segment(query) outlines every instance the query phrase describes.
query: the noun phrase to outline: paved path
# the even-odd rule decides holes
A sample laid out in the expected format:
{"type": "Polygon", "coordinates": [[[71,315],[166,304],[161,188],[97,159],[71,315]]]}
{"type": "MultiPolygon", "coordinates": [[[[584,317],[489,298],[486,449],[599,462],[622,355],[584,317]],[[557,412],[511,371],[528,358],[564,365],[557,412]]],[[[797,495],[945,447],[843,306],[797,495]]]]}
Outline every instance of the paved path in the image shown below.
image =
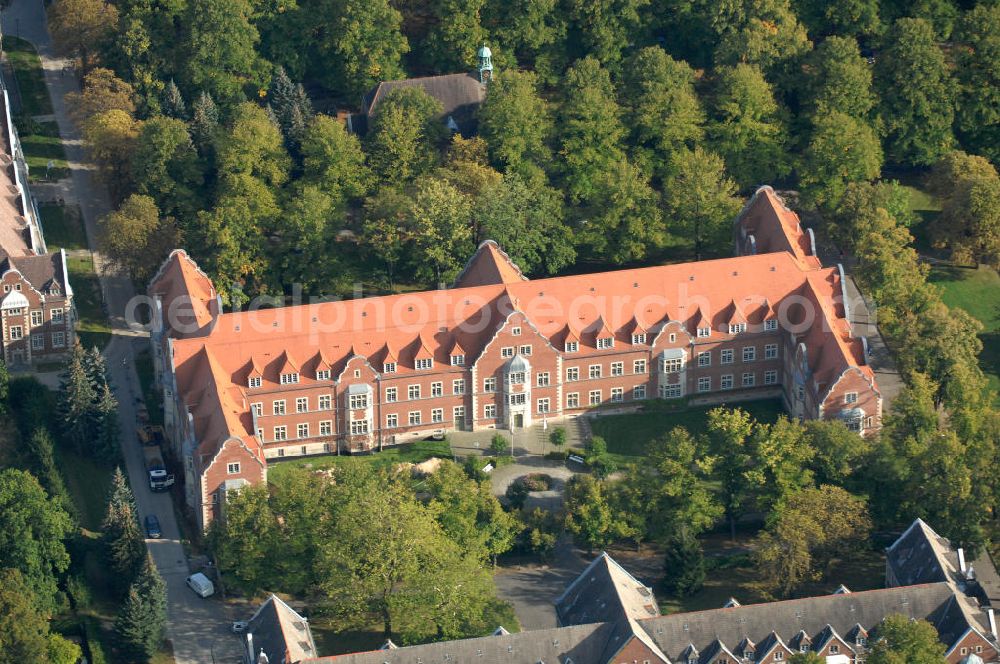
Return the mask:
{"type": "Polygon", "coordinates": [[[564,535],[557,544],[549,564],[514,565],[501,568],[494,577],[499,598],[510,601],[523,631],[554,628],[558,626],[553,602],[583,570],[588,563],[573,546],[569,536],[564,535]]]}
{"type": "Polygon", "coordinates": [[[68,63],[55,54],[47,28],[42,0],[15,0],[2,15],[2,29],[8,32],[16,25],[19,36],[33,43],[38,50],[54,111],[53,116],[59,127],[71,175],[69,179],[46,185],[40,193],[53,200],[62,199],[79,205],[113,330],[112,340],[105,352],[118,401],[123,453],[140,514],[157,514],[164,538],[147,541],[147,545],[167,585],[168,597],[168,638],[172,643],[177,664],[238,662],[239,642],[227,629],[231,617],[222,601],[198,598],[185,584],[189,569],[169,493],[150,493],[145,473],[143,452],[137,440],[135,404],[141,390],[134,364],[135,353],[147,343],[141,332],[128,329],[124,317],[127,303],[135,295],[131,281],[113,270],[96,250],[97,224],[111,209],[107,192],[87,158],[79,133],[68,117],[64,95],[79,90],[76,78],[64,69],[68,63]]]}

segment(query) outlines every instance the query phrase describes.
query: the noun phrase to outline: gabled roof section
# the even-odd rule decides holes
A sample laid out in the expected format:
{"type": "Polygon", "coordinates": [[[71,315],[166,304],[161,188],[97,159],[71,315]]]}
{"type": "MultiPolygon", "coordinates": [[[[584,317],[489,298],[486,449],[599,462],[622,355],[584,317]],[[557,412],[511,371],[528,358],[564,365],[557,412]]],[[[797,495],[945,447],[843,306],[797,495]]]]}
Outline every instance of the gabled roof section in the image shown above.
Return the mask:
{"type": "Polygon", "coordinates": [[[413,359],[433,359],[433,355],[432,347],[426,342],[422,336],[418,336],[413,343],[413,359]]]}
{"type": "Polygon", "coordinates": [[[746,324],[748,320],[742,309],[734,298],[730,303],[727,309],[727,322],[729,325],[742,324],[746,324]]]}
{"type": "Polygon", "coordinates": [[[566,625],[650,618],[660,613],[651,589],[637,580],[606,553],[602,552],[570,585],[555,601],[556,612],[561,624],[566,625]]]}
{"type": "Polygon", "coordinates": [[[923,519],[917,518],[901,536],[886,550],[887,564],[892,570],[894,578],[886,580],[898,586],[902,586],[951,580],[958,575],[958,559],[948,540],[940,536],[923,519]]]}
{"type": "Polygon", "coordinates": [[[275,664],[294,664],[317,656],[314,640],[307,620],[273,593],[259,608],[248,622],[245,637],[254,650],[252,662],[257,662],[261,652],[265,653],[268,662],[275,664]]]}
{"type": "Polygon", "coordinates": [[[476,252],[469,260],[453,284],[453,288],[515,283],[528,280],[520,269],[494,240],[486,240],[480,244],[476,252]]]}
{"type": "Polygon", "coordinates": [[[420,88],[442,104],[442,117],[463,112],[470,112],[485,99],[486,86],[473,73],[457,73],[390,81],[384,81],[363,97],[362,104],[365,114],[372,114],[383,99],[394,90],[405,88],[420,88]]]}
{"type": "Polygon", "coordinates": [[[759,187],[737,217],[736,224],[737,231],[745,236],[753,234],[756,246],[756,253],[760,254],[790,252],[805,269],[814,269],[822,266],[815,254],[812,239],[809,233],[803,230],[798,215],[787,207],[771,186],[759,187]]]}
{"type": "Polygon", "coordinates": [[[276,367],[279,374],[300,373],[299,365],[292,357],[288,350],[284,350],[278,361],[276,367]]]}
{"type": "Polygon", "coordinates": [[[453,339],[449,352],[449,356],[463,355],[467,354],[465,350],[462,346],[457,336],[453,339]]]}
{"type": "Polygon", "coordinates": [[[151,281],[148,290],[148,294],[161,299],[165,318],[164,322],[170,335],[176,338],[204,335],[216,317],[220,314],[218,296],[210,279],[197,265],[183,249],[176,249],[170,254],[151,281]],[[169,311],[173,316],[166,316],[169,311]]]}

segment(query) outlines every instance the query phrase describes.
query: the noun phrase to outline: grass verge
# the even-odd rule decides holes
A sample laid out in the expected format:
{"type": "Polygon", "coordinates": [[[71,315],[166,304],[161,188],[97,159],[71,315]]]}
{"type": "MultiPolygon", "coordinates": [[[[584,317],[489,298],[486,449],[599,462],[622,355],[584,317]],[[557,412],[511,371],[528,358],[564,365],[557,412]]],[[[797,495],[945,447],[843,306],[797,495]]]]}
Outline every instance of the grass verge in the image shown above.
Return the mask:
{"type": "Polygon", "coordinates": [[[136,368],[144,399],[149,414],[150,424],[163,426],[163,410],[162,397],[155,384],[155,374],[151,352],[147,349],[137,354],[135,360],[136,368]]]}
{"type": "Polygon", "coordinates": [[[75,302],[78,318],[77,332],[81,342],[87,349],[93,346],[103,348],[111,339],[111,329],[103,310],[100,283],[94,269],[93,259],[89,256],[83,257],[67,257],[67,265],[70,275],[70,282],[74,292],[75,302]]]}
{"type": "Polygon", "coordinates": [[[311,457],[279,461],[275,459],[268,459],[268,475],[270,480],[279,480],[284,475],[297,469],[317,470],[330,468],[347,460],[359,460],[364,463],[369,463],[380,468],[406,462],[419,463],[433,457],[452,458],[452,451],[448,441],[432,441],[426,440],[386,448],[381,452],[377,452],[367,455],[311,457]]]}
{"type": "Polygon", "coordinates": [[[64,149],[56,122],[42,122],[26,121],[22,119],[19,123],[18,129],[26,162],[29,168],[29,182],[36,182],[55,181],[69,176],[70,173],[64,149]],[[47,167],[51,161],[52,169],[47,167]]]}
{"type": "Polygon", "coordinates": [[[83,226],[79,207],[75,205],[66,206],[55,203],[46,203],[39,206],[47,247],[52,253],[64,248],[68,251],[75,250],[84,250],[88,248],[86,236],[83,226]]]}
{"type": "MultiPolygon", "coordinates": [[[[718,406],[703,406],[673,409],[663,401],[650,401],[644,408],[643,412],[594,418],[590,422],[592,433],[606,439],[609,453],[625,461],[634,461],[634,457],[644,456],[649,443],[678,426],[682,426],[696,436],[706,431],[708,412],[718,406]]],[[[759,421],[772,424],[784,411],[780,400],[762,400],[730,404],[748,412],[759,421]]]]}
{"type": "Polygon", "coordinates": [[[31,43],[25,40],[4,34],[3,45],[5,54],[12,67],[16,77],[22,100],[22,111],[29,115],[48,115],[53,113],[52,106],[44,80],[44,74],[37,51],[31,43]]]}

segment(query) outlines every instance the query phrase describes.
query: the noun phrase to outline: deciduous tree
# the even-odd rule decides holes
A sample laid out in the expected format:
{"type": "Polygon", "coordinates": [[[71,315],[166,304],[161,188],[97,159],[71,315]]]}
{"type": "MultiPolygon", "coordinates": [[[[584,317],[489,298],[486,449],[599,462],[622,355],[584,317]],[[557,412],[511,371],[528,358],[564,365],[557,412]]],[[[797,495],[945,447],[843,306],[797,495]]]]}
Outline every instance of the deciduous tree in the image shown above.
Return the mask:
{"type": "Polygon", "coordinates": [[[956,109],[956,125],[966,149],[987,156],[995,163],[1000,163],[1000,5],[979,4],[962,16],[955,39],[959,46],[955,50],[957,65],[955,71],[960,87],[959,98],[956,109]]]}
{"type": "Polygon", "coordinates": [[[91,55],[98,49],[102,41],[112,34],[118,23],[118,11],[115,5],[101,0],[60,0],[52,5],[48,11],[49,28],[56,44],[62,52],[72,56],[79,56],[84,70],[89,70],[92,65],[91,55]]]}
{"type": "Polygon", "coordinates": [[[808,51],[810,44],[805,29],[799,22],[787,0],[733,0],[710,5],[711,25],[716,36],[714,58],[716,65],[735,65],[739,63],[759,66],[763,70],[770,71],[808,51]]]}
{"type": "Polygon", "coordinates": [[[0,570],[0,658],[6,661],[36,664],[47,664],[47,641],[49,634],[48,618],[35,603],[35,589],[30,586],[19,570],[9,567],[5,567],[0,570]]]}
{"type": "Polygon", "coordinates": [[[635,41],[641,20],[640,12],[649,4],[649,0],[570,0],[566,5],[572,29],[571,36],[572,40],[578,42],[580,52],[591,55],[606,65],[618,69],[624,48],[635,41]]]}
{"type": "Polygon", "coordinates": [[[481,13],[486,0],[429,0],[427,7],[430,16],[434,18],[420,48],[421,57],[430,67],[439,72],[458,72],[466,70],[477,64],[477,49],[485,43],[487,35],[481,24],[481,13]]]}
{"type": "Polygon", "coordinates": [[[330,116],[317,114],[309,124],[301,142],[301,150],[303,162],[303,181],[317,186],[329,196],[337,209],[348,201],[365,195],[371,185],[371,174],[365,162],[365,155],[356,136],[347,132],[343,124],[330,116]]]}
{"type": "Polygon", "coordinates": [[[204,182],[204,170],[186,124],[182,120],[157,115],[143,123],[137,139],[135,151],[131,161],[132,175],[137,193],[151,196],[159,209],[166,215],[176,218],[190,218],[201,206],[201,192],[204,182]]]}
{"type": "Polygon", "coordinates": [[[848,183],[874,180],[880,175],[882,164],[882,150],[878,137],[873,129],[863,121],[837,111],[829,110],[815,117],[811,137],[802,157],[799,172],[800,187],[807,202],[821,208],[835,208],[846,190],[848,183]]]}
{"type": "Polygon", "coordinates": [[[441,104],[422,90],[415,88],[404,88],[390,92],[376,107],[370,118],[371,124],[366,147],[369,163],[380,181],[398,186],[429,170],[437,161],[439,146],[444,137],[445,127],[439,116],[442,111],[441,104]]]}
{"type": "Polygon", "coordinates": [[[900,614],[894,614],[885,618],[878,628],[877,635],[870,651],[866,655],[866,662],[873,664],[941,664],[945,661],[945,644],[941,642],[936,630],[929,622],[922,620],[912,620],[908,617],[900,614]]]}
{"type": "Polygon", "coordinates": [[[566,483],[564,505],[566,530],[573,534],[579,544],[585,547],[591,555],[594,549],[608,544],[618,536],[617,525],[604,493],[602,484],[589,475],[575,475],[566,483]]]}
{"type": "Polygon", "coordinates": [[[138,283],[146,283],[152,272],[179,243],[180,237],[175,221],[171,218],[161,218],[153,197],[137,194],[133,194],[123,202],[120,208],[100,221],[100,242],[103,250],[110,260],[138,283]]]}
{"type": "Polygon", "coordinates": [[[117,77],[112,70],[105,68],[96,68],[89,71],[85,76],[79,93],[71,92],[66,95],[66,101],[74,121],[81,126],[91,117],[114,109],[118,109],[130,115],[135,113],[134,91],[131,85],[117,77]]]}
{"type": "Polygon", "coordinates": [[[101,176],[107,184],[114,198],[119,201],[132,187],[132,161],[141,125],[128,113],[118,108],[92,115],[84,124],[82,132],[91,153],[101,170],[101,176]]]}
{"type": "Polygon", "coordinates": [[[741,207],[740,199],[736,197],[736,184],[726,175],[724,162],[719,156],[696,147],[692,150],[682,149],[674,153],[671,157],[663,183],[663,207],[666,230],[673,235],[692,240],[696,259],[701,259],[704,253],[712,255],[728,253],[730,249],[732,220],[741,207]]]}
{"type": "Polygon", "coordinates": [[[518,174],[529,181],[544,177],[542,167],[548,163],[550,152],[548,145],[553,129],[553,123],[548,103],[539,96],[536,74],[514,70],[505,70],[498,73],[488,87],[486,97],[479,111],[479,131],[488,144],[492,161],[500,169],[518,174]]]}
{"type": "Polygon", "coordinates": [[[754,422],[750,415],[741,409],[716,408],[708,413],[708,428],[709,452],[714,458],[714,474],[721,484],[721,498],[725,515],[729,523],[732,540],[736,538],[736,522],[746,509],[755,490],[760,484],[760,476],[753,472],[755,461],[753,454],[751,437],[753,430],[754,422]]]}
{"type": "Polygon", "coordinates": [[[805,73],[805,108],[815,117],[836,111],[866,122],[870,121],[876,98],[872,88],[872,68],[860,53],[857,41],[851,37],[829,36],[807,57],[805,73]]]}
{"type": "Polygon", "coordinates": [[[471,224],[472,202],[469,198],[446,180],[435,177],[428,177],[417,183],[409,213],[410,219],[409,225],[414,231],[414,244],[421,258],[416,274],[425,281],[439,284],[451,281],[472,251],[472,237],[471,224]]]}
{"type": "Polygon", "coordinates": [[[821,0],[794,0],[793,5],[798,16],[808,28],[811,36],[835,34],[852,36],[856,37],[877,35],[882,29],[879,13],[879,0],[842,0],[835,2],[825,2],[821,0]]]}

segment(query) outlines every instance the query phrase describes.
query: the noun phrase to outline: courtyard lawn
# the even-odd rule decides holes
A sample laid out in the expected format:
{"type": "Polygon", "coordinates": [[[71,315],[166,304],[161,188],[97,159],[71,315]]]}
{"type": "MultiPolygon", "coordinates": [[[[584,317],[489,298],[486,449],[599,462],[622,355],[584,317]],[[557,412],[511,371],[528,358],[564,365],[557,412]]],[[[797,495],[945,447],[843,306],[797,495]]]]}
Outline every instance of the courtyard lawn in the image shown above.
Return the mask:
{"type": "Polygon", "coordinates": [[[22,113],[32,116],[41,115],[48,115],[53,113],[52,105],[44,81],[44,74],[38,54],[31,42],[4,34],[3,39],[4,52],[14,71],[22,101],[22,113]]]}
{"type": "Polygon", "coordinates": [[[33,122],[20,122],[19,131],[26,162],[29,168],[29,182],[55,181],[69,176],[68,164],[57,124],[51,121],[45,122],[33,122]],[[52,169],[48,170],[48,163],[52,161],[52,169]]]}
{"type": "Polygon", "coordinates": [[[102,295],[99,280],[94,270],[93,259],[89,256],[83,257],[67,257],[67,265],[70,275],[70,282],[74,292],[75,304],[78,317],[78,337],[86,349],[95,346],[102,348],[110,341],[111,329],[102,307],[102,295]]]}
{"type": "Polygon", "coordinates": [[[984,328],[980,335],[984,348],[980,356],[980,364],[989,381],[989,388],[994,391],[996,402],[1000,406],[1000,275],[994,270],[981,264],[977,269],[948,267],[935,267],[930,274],[930,281],[942,289],[942,298],[948,306],[962,308],[982,323],[984,328]]]}
{"type": "MultiPolygon", "coordinates": [[[[643,412],[594,418],[590,420],[592,433],[605,439],[608,445],[608,451],[621,462],[632,462],[637,457],[644,456],[646,448],[651,441],[665,434],[675,427],[682,426],[695,435],[705,432],[708,412],[718,406],[704,406],[673,409],[667,402],[657,400],[648,402],[643,412]]],[[[748,411],[757,421],[773,423],[784,411],[781,401],[776,399],[752,401],[730,404],[748,411]]]]}
{"type": "Polygon", "coordinates": [[[330,468],[349,459],[372,464],[378,468],[389,467],[401,463],[420,463],[434,457],[451,459],[453,455],[449,442],[424,440],[387,447],[381,452],[363,455],[321,456],[282,460],[268,459],[268,475],[270,480],[278,480],[287,473],[297,469],[320,470],[330,468]]]}
{"type": "Polygon", "coordinates": [[[79,207],[75,205],[65,206],[54,203],[39,204],[39,208],[46,244],[50,252],[57,252],[60,248],[68,251],[88,248],[86,236],[81,220],[79,207]]]}

